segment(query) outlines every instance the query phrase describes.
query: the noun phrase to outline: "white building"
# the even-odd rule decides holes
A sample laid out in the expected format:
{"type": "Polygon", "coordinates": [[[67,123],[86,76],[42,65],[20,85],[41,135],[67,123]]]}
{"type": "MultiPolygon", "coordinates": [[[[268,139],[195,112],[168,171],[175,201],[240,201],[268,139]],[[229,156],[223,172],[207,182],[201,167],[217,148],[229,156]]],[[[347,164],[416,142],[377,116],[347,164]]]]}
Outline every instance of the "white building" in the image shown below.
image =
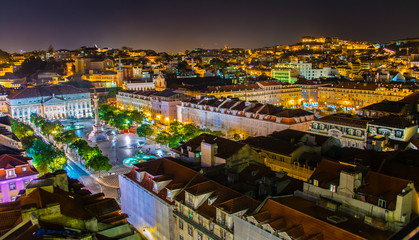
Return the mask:
{"type": "Polygon", "coordinates": [[[127,81],[126,80],[125,85],[128,90],[145,91],[150,90],[154,90],[155,88],[155,84],[153,80],[143,79],[131,79],[127,81]]]}
{"type": "Polygon", "coordinates": [[[117,102],[117,106],[125,109],[129,109],[142,110],[151,114],[154,116],[159,116],[165,119],[167,118],[171,121],[177,118],[177,108],[176,106],[180,104],[182,100],[188,97],[183,94],[170,89],[166,89],[162,91],[131,91],[133,90],[120,91],[116,97],[117,102]]]}
{"type": "Polygon", "coordinates": [[[291,62],[299,68],[300,74],[302,76],[309,80],[313,79],[322,78],[327,78],[332,77],[339,76],[339,73],[337,69],[333,69],[329,67],[324,67],[320,69],[316,69],[312,67],[312,63],[302,62],[291,62]]]}
{"type": "Polygon", "coordinates": [[[58,85],[54,86],[39,86],[23,89],[16,93],[9,95],[6,102],[9,114],[14,118],[24,121],[29,121],[31,113],[35,113],[48,119],[56,119],[73,117],[74,118],[81,118],[92,117],[91,100],[90,93],[74,87],[65,85],[58,85]]]}
{"type": "Polygon", "coordinates": [[[286,109],[268,104],[253,102],[240,101],[229,99],[217,99],[213,97],[206,97],[201,99],[195,99],[188,101],[184,101],[178,107],[178,121],[183,122],[191,122],[203,128],[208,128],[214,131],[221,131],[228,135],[235,133],[251,136],[266,135],[275,131],[279,131],[287,129],[293,129],[303,131],[307,131],[314,117],[313,113],[300,109],[286,109]]]}

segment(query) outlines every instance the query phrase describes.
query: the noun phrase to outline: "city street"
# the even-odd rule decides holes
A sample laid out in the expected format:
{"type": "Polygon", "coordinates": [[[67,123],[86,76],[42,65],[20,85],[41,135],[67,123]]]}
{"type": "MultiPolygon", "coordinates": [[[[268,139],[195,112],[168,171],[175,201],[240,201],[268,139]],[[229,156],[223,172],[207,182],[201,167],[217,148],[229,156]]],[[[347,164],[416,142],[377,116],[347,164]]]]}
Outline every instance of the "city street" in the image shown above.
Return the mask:
{"type": "MultiPolygon", "coordinates": [[[[75,130],[76,134],[86,140],[90,146],[94,146],[97,144],[104,154],[109,157],[112,168],[109,172],[103,171],[97,172],[93,174],[89,174],[80,163],[75,163],[78,161],[69,155],[70,160],[66,169],[70,177],[78,179],[93,193],[103,192],[107,198],[108,197],[117,198],[117,189],[119,186],[119,175],[124,174],[130,171],[132,167],[123,164],[123,160],[127,158],[132,157],[139,151],[141,150],[145,153],[157,156],[164,156],[170,154],[170,149],[166,147],[161,147],[160,145],[149,139],[139,138],[137,134],[133,133],[126,133],[118,134],[116,129],[104,127],[103,129],[109,135],[109,141],[94,143],[87,140],[87,137],[93,127],[94,119],[86,119],[82,120],[79,120],[73,124],[77,126],[82,126],[82,128],[75,130]]],[[[62,121],[63,125],[66,126],[72,124],[68,121],[62,121]]]]}

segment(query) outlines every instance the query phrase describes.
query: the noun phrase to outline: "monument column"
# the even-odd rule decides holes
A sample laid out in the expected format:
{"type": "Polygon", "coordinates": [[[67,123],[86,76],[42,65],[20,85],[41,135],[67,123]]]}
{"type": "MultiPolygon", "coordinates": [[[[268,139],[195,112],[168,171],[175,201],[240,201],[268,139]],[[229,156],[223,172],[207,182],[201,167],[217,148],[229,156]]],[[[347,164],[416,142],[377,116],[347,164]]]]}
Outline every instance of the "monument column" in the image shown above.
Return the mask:
{"type": "Polygon", "coordinates": [[[89,134],[88,139],[90,141],[94,142],[105,141],[109,140],[109,139],[108,135],[104,132],[101,124],[99,119],[98,112],[98,102],[99,100],[96,95],[95,95],[93,99],[94,105],[95,123],[93,126],[93,129],[91,133],[89,134]]]}

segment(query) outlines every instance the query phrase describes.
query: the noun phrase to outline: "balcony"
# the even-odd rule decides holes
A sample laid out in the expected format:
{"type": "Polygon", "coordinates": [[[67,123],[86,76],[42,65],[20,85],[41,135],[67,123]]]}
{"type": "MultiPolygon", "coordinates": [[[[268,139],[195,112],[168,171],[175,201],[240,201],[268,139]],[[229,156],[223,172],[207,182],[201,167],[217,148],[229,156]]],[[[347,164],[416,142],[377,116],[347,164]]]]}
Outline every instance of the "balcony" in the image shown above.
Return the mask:
{"type": "Polygon", "coordinates": [[[215,235],[215,233],[207,229],[203,226],[199,224],[192,219],[187,216],[184,215],[176,210],[174,210],[174,214],[178,217],[194,227],[194,228],[208,236],[212,239],[217,240],[222,240],[219,236],[215,235]]]}

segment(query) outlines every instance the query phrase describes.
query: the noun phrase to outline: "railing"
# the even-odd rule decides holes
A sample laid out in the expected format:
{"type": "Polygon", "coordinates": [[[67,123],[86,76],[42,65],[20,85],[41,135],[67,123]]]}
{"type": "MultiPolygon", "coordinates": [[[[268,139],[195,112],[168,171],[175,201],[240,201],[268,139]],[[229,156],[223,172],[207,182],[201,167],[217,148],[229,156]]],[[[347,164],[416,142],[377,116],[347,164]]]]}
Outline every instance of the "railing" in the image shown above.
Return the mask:
{"type": "Polygon", "coordinates": [[[184,215],[176,210],[174,210],[174,214],[186,222],[194,227],[194,228],[208,236],[212,239],[217,240],[222,240],[219,236],[215,235],[215,233],[207,229],[203,226],[196,222],[192,219],[187,216],[184,215]]]}

